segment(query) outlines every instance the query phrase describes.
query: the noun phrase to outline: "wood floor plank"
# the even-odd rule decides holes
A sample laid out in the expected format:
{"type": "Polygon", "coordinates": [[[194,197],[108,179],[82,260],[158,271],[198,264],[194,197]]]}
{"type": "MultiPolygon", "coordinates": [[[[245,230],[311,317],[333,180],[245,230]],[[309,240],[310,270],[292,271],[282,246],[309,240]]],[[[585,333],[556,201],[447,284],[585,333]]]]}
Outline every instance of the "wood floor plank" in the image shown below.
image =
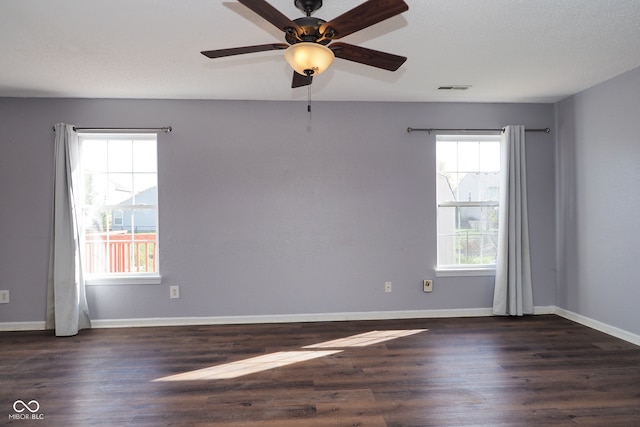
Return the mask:
{"type": "Polygon", "coordinates": [[[291,420],[272,420],[247,422],[219,423],[195,424],[194,427],[353,427],[357,426],[370,427],[387,427],[384,417],[376,416],[361,416],[359,417],[354,417],[334,419],[315,419],[299,420],[295,419],[291,420]]]}

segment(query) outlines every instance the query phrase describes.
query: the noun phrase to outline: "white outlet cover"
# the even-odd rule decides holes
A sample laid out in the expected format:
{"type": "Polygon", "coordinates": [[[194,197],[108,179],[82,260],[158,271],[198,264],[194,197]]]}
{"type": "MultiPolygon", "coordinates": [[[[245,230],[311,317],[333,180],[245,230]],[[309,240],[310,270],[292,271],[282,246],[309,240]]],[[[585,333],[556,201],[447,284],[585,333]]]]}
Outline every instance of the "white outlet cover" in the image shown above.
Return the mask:
{"type": "Polygon", "coordinates": [[[180,298],[179,286],[170,286],[170,298],[172,299],[176,299],[180,298]]]}

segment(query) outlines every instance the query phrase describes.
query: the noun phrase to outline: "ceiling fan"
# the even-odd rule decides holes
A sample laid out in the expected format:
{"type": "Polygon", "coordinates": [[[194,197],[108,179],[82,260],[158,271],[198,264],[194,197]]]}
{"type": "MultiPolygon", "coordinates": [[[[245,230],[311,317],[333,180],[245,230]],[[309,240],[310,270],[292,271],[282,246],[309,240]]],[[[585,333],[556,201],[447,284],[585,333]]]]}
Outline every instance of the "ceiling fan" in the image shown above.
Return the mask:
{"type": "Polygon", "coordinates": [[[314,76],[323,72],[332,62],[335,57],[391,71],[395,71],[406,61],[405,57],[340,42],[333,41],[390,18],[408,10],[408,5],[402,0],[369,0],[350,10],[328,22],[311,16],[317,10],[322,7],[322,0],[294,0],[294,5],[307,15],[292,21],[264,0],[237,0],[250,9],[284,32],[287,43],[275,43],[205,51],[200,53],[210,58],[217,58],[250,53],[274,50],[285,50],[285,58],[294,70],[292,84],[292,88],[310,85],[314,76]]]}

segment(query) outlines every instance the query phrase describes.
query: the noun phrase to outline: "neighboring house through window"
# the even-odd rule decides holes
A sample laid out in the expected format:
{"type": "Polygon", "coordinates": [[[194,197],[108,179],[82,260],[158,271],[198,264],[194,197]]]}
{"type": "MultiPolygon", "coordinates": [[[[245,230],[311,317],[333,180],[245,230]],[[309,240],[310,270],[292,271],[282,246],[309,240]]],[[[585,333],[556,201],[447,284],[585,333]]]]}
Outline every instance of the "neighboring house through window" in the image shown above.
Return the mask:
{"type": "Polygon", "coordinates": [[[500,187],[500,135],[436,135],[437,178],[437,274],[494,273],[497,251],[498,214],[500,187]]]}
{"type": "Polygon", "coordinates": [[[153,134],[111,134],[79,133],[81,159],[83,202],[82,210],[83,268],[88,283],[117,283],[125,281],[159,283],[158,264],[158,202],[157,179],[157,136],[153,134]]]}

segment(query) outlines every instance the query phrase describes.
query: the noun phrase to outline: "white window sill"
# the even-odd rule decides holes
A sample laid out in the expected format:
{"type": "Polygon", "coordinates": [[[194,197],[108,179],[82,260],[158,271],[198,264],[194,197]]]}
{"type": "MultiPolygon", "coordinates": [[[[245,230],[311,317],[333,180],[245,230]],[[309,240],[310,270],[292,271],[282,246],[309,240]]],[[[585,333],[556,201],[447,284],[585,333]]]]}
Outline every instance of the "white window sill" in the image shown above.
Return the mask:
{"type": "Polygon", "coordinates": [[[436,277],[471,276],[495,276],[495,267],[480,267],[476,268],[468,267],[460,267],[458,268],[436,268],[436,277]]]}
{"type": "Polygon", "coordinates": [[[157,274],[146,274],[124,275],[117,275],[104,276],[97,276],[85,278],[85,284],[90,286],[99,285],[156,285],[161,283],[161,276],[157,274]]]}

